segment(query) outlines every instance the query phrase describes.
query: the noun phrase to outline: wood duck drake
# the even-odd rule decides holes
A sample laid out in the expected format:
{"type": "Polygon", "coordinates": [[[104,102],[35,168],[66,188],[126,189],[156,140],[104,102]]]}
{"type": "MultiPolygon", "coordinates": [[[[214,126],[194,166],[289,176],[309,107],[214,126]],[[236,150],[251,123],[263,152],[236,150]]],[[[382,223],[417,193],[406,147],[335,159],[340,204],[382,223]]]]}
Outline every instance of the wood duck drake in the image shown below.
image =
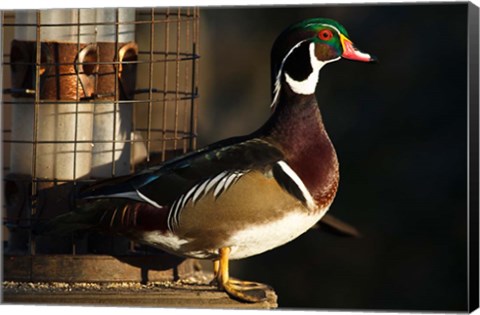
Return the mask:
{"type": "Polygon", "coordinates": [[[96,228],[125,235],[135,240],[180,256],[213,260],[217,285],[235,299],[250,302],[256,302],[264,298],[255,293],[255,283],[236,280],[229,277],[228,264],[230,259],[239,259],[262,253],[282,245],[296,238],[318,222],[330,207],[335,196],[339,180],[339,166],[334,148],[325,129],[315,95],[320,68],[342,58],[365,62],[375,61],[373,57],[356,49],[343,26],[331,19],[316,18],[305,20],[286,29],[274,43],[271,56],[273,89],[272,115],[263,126],[251,134],[221,141],[129,176],[99,182],[81,193],[82,204],[76,210],[51,220],[45,230],[57,232],[96,228]]]}

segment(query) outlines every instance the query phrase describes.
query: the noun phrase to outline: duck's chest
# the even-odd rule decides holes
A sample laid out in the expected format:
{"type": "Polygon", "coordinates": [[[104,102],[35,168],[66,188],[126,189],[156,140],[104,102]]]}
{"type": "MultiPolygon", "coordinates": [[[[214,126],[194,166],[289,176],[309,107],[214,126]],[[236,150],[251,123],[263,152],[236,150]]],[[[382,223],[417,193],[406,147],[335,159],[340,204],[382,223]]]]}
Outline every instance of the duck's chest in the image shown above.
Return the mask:
{"type": "Polygon", "coordinates": [[[331,203],[337,191],[339,179],[339,165],[335,149],[328,135],[321,122],[318,109],[306,117],[302,111],[302,119],[295,115],[285,118],[282,124],[284,128],[279,128],[275,130],[273,142],[285,152],[285,161],[301,180],[312,196],[318,206],[323,208],[331,203]]]}

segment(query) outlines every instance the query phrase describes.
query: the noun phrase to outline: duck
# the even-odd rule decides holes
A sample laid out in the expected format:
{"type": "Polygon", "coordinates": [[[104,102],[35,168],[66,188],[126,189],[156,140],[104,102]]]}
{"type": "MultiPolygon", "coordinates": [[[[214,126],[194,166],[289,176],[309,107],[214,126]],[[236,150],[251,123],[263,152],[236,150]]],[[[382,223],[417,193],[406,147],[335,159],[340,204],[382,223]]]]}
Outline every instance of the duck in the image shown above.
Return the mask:
{"type": "Polygon", "coordinates": [[[123,235],[131,239],[182,257],[211,260],[214,268],[214,283],[232,298],[240,301],[254,303],[264,300],[266,296],[259,294],[263,284],[231,278],[229,274],[229,261],[255,256],[288,243],[304,233],[322,219],[333,203],[339,184],[339,164],[335,149],[326,131],[315,93],[319,79],[319,72],[325,65],[343,59],[369,63],[376,62],[375,57],[356,48],[344,27],[335,20],[323,18],[310,18],[291,25],[282,32],[274,42],[271,53],[272,89],[271,114],[265,123],[252,133],[222,140],[130,175],[98,181],[78,194],[78,205],[75,210],[51,219],[41,230],[54,234],[85,230],[96,230],[123,235]]]}

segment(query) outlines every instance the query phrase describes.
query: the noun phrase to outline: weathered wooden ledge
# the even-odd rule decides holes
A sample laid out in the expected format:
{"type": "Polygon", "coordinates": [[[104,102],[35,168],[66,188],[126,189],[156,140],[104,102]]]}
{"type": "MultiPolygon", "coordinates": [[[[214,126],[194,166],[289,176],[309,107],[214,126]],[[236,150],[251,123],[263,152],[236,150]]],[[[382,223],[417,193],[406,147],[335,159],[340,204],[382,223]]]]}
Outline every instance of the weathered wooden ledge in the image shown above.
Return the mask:
{"type": "Polygon", "coordinates": [[[209,284],[214,275],[195,268],[191,260],[170,262],[166,257],[150,256],[114,257],[110,256],[80,255],[8,256],[4,257],[4,280],[2,287],[3,303],[14,304],[75,305],[121,306],[193,308],[256,309],[271,309],[277,307],[277,296],[271,288],[265,290],[267,300],[259,303],[244,303],[232,299],[224,292],[209,284]],[[163,264],[162,269],[155,268],[159,262],[163,264]]]}
{"type": "Polygon", "coordinates": [[[168,307],[183,308],[214,308],[237,309],[271,309],[277,307],[277,296],[272,289],[266,290],[267,301],[257,303],[243,303],[232,299],[224,292],[219,291],[216,287],[206,284],[198,284],[196,279],[191,279],[172,282],[155,282],[144,284],[131,282],[109,283],[58,283],[11,282],[5,281],[3,285],[3,303],[12,304],[73,305],[108,306],[168,307]]]}
{"type": "Polygon", "coordinates": [[[4,280],[23,282],[115,282],[119,281],[130,282],[166,281],[184,278],[195,271],[194,261],[190,259],[185,260],[174,256],[165,254],[159,255],[123,255],[119,256],[101,255],[4,255],[3,259],[4,269],[4,280]]]}

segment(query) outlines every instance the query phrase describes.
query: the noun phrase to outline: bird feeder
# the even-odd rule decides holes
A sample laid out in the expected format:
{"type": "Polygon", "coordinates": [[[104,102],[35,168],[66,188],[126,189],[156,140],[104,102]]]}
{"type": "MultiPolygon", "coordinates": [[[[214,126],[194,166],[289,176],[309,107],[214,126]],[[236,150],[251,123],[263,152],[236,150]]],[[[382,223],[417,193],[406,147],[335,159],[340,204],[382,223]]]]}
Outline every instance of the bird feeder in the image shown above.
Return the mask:
{"type": "Polygon", "coordinates": [[[101,179],[127,175],[195,148],[196,120],[198,37],[199,10],[195,8],[169,9],[105,8],[101,9],[68,9],[34,10],[3,12],[2,20],[3,66],[4,79],[2,88],[3,118],[3,150],[5,193],[4,216],[6,254],[4,280],[24,281],[142,281],[160,279],[172,279],[193,269],[193,263],[156,251],[150,251],[124,238],[96,234],[76,235],[63,239],[33,235],[31,227],[36,223],[75,209],[75,197],[81,188],[101,179]]]}

